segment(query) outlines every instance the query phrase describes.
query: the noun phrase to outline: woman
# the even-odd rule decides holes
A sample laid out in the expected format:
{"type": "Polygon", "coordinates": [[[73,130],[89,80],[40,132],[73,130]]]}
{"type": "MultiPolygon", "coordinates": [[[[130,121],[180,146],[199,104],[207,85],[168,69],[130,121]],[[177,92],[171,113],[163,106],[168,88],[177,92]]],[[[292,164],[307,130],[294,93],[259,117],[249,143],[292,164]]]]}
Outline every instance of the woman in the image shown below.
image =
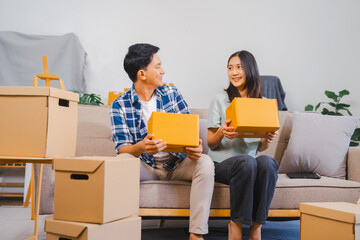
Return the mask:
{"type": "Polygon", "coordinates": [[[208,125],[208,144],[210,149],[208,154],[215,162],[215,181],[230,185],[230,195],[231,219],[228,226],[229,234],[229,240],[242,239],[242,224],[251,225],[250,230],[250,239],[261,239],[261,226],[265,223],[276,185],[278,164],[273,158],[265,155],[261,156],[257,156],[257,152],[264,151],[275,137],[276,133],[267,133],[267,138],[237,138],[238,133],[233,131],[233,127],[229,127],[231,120],[226,120],[225,111],[234,97],[251,98],[262,98],[260,87],[260,77],[256,61],[254,57],[250,52],[244,51],[240,51],[231,55],[228,61],[228,75],[230,83],[227,89],[221,94],[216,95],[212,102],[209,110],[208,125]]]}

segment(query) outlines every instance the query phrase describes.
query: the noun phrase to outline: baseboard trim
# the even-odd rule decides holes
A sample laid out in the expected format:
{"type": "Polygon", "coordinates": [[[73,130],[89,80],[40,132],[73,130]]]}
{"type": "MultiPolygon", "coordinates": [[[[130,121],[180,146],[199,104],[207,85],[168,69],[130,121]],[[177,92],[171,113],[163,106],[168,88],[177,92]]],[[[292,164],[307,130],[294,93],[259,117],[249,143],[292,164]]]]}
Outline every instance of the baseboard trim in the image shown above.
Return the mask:
{"type": "MultiPolygon", "coordinates": [[[[139,216],[148,217],[189,217],[190,213],[190,209],[168,209],[148,208],[140,208],[139,211],[139,216]]],[[[300,217],[300,213],[298,209],[270,209],[268,216],[269,217],[300,217]]],[[[210,212],[210,217],[230,217],[230,209],[211,209],[210,212]]]]}

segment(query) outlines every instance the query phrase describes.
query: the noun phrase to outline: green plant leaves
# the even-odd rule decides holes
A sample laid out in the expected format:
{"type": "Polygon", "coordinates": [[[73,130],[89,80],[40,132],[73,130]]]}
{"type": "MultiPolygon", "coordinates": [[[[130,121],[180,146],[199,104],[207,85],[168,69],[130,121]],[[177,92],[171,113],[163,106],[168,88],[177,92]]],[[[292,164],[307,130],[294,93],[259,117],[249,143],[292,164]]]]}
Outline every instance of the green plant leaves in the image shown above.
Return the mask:
{"type": "Polygon", "coordinates": [[[314,108],[313,105],[309,104],[306,106],[305,107],[305,111],[313,111],[314,108]]]}
{"type": "Polygon", "coordinates": [[[347,90],[345,89],[339,92],[339,98],[341,98],[346,95],[349,95],[351,93],[347,90]]]}
{"type": "Polygon", "coordinates": [[[326,115],[337,115],[334,111],[330,111],[326,108],[323,108],[322,112],[321,113],[321,114],[326,115]]]}
{"type": "Polygon", "coordinates": [[[356,141],[360,141],[360,128],[356,128],[351,138],[351,140],[356,141]]]}
{"type": "Polygon", "coordinates": [[[325,94],[328,98],[333,99],[334,102],[338,102],[338,97],[334,92],[330,91],[325,91],[325,94]]]}
{"type": "Polygon", "coordinates": [[[75,91],[73,90],[71,91],[79,94],[79,103],[77,104],[90,105],[94,105],[99,106],[104,104],[101,101],[101,97],[99,95],[92,93],[91,94],[75,91]]]}
{"type": "MultiPolygon", "coordinates": [[[[343,116],[343,113],[339,112],[340,111],[346,111],[348,115],[352,116],[352,114],[349,109],[350,105],[351,104],[340,103],[342,97],[350,94],[351,93],[347,90],[345,89],[341,91],[340,90],[338,95],[331,91],[325,91],[325,95],[329,98],[333,100],[332,102],[319,102],[315,107],[315,111],[316,111],[320,108],[321,104],[328,104],[331,108],[332,106],[333,110],[330,110],[324,107],[320,113],[324,115],[343,116]]],[[[351,138],[350,146],[359,146],[360,138],[360,128],[356,128],[351,138]]],[[[313,111],[314,107],[310,104],[309,104],[305,107],[305,111],[313,111]]]]}
{"type": "Polygon", "coordinates": [[[359,146],[360,138],[360,128],[356,128],[351,138],[350,146],[355,147],[355,146],[359,146]]]}

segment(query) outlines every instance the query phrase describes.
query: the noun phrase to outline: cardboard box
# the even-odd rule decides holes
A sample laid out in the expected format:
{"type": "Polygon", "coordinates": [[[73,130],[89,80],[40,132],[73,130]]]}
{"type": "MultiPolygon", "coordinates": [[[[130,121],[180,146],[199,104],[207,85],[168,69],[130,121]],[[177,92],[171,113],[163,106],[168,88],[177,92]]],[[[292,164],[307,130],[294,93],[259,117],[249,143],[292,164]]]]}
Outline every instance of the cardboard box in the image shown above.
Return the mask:
{"type": "Polygon", "coordinates": [[[199,116],[194,114],[183,114],[175,113],[157,112],[153,112],[148,122],[148,134],[154,134],[153,140],[161,139],[167,143],[167,148],[162,151],[167,152],[182,152],[182,148],[187,147],[195,147],[199,146],[199,116]]]}
{"type": "Polygon", "coordinates": [[[360,239],[360,205],[344,202],[324,202],[322,203],[300,203],[300,210],[301,217],[300,226],[300,240],[306,240],[312,239],[321,240],[349,240],[360,239]]]}
{"type": "Polygon", "coordinates": [[[244,98],[234,98],[230,105],[226,110],[226,119],[231,121],[230,126],[235,128],[233,129],[239,133],[239,138],[266,138],[266,132],[273,132],[277,131],[280,127],[280,123],[278,111],[277,100],[275,99],[244,98]]]}
{"type": "Polygon", "coordinates": [[[46,240],[58,240],[62,239],[81,240],[100,240],[104,239],[109,240],[115,239],[124,240],[141,240],[141,218],[133,216],[127,218],[112,222],[104,224],[98,224],[84,223],[64,221],[58,220],[54,220],[52,216],[48,216],[45,220],[45,224],[46,240]]]}
{"type": "Polygon", "coordinates": [[[139,210],[140,166],[140,160],[136,158],[106,157],[80,157],[76,158],[55,158],[53,161],[53,168],[55,171],[54,213],[54,219],[59,220],[94,223],[104,223],[116,220],[133,215],[137,215],[139,210]]]}
{"type": "Polygon", "coordinates": [[[1,129],[0,138],[0,155],[5,156],[32,157],[75,156],[77,125],[77,117],[79,94],[50,87],[0,87],[0,113],[1,111],[0,124],[1,129]]]}
{"type": "Polygon", "coordinates": [[[111,91],[108,93],[108,105],[111,105],[113,101],[119,97],[122,93],[123,92],[111,91]]]}

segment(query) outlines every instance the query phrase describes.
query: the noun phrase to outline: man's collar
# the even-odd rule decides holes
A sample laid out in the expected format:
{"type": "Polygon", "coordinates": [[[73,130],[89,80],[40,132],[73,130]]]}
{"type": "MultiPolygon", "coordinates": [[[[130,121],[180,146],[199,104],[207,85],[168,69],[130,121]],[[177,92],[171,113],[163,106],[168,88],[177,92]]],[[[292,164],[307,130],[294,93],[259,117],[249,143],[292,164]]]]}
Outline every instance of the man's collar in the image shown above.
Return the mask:
{"type": "MultiPolygon", "coordinates": [[[[139,98],[137,93],[136,93],[134,84],[132,84],[132,86],[130,90],[131,98],[131,102],[132,106],[135,102],[139,101],[139,98]]],[[[166,92],[164,88],[165,88],[166,85],[164,85],[155,89],[156,93],[156,95],[160,95],[162,97],[164,96],[166,92]]]]}
{"type": "Polygon", "coordinates": [[[166,89],[164,89],[166,85],[165,85],[158,87],[156,90],[156,94],[162,96],[162,97],[165,96],[166,91],[164,90],[166,89]]]}
{"type": "Polygon", "coordinates": [[[139,100],[139,98],[135,90],[135,87],[133,83],[132,86],[130,90],[130,91],[131,96],[130,94],[131,103],[132,105],[139,100]]]}

